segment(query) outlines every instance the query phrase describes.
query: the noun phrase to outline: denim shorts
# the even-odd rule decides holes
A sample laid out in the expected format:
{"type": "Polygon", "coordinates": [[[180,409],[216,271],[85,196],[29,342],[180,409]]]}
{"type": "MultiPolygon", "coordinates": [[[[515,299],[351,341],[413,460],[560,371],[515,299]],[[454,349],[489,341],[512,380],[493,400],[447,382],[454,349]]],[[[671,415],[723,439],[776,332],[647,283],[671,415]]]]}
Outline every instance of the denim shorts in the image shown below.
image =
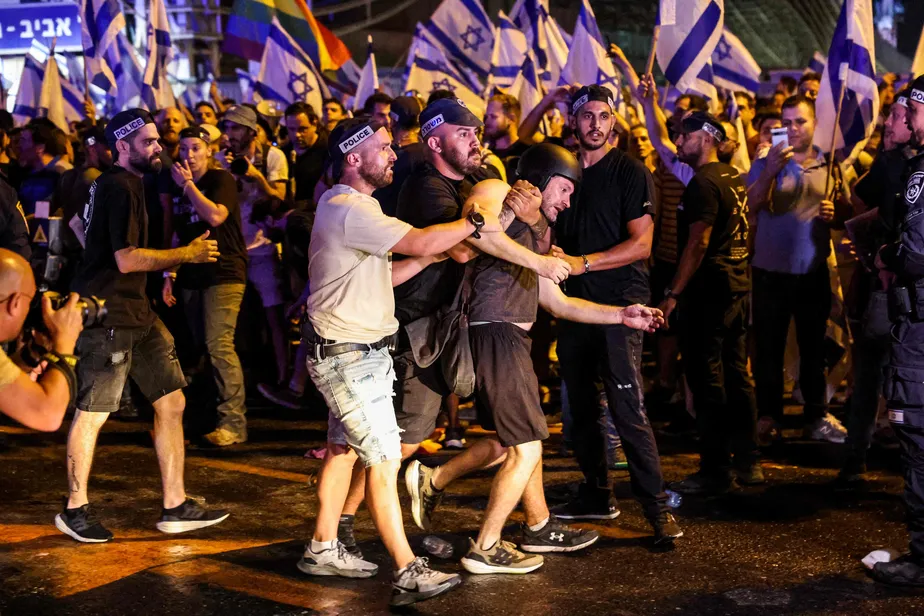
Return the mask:
{"type": "Polygon", "coordinates": [[[364,465],[368,467],[390,460],[401,460],[400,432],[396,421],[393,402],[395,374],[392,359],[387,348],[369,351],[353,351],[318,361],[313,358],[307,360],[308,371],[315,385],[324,398],[329,408],[328,442],[336,444],[347,444],[355,451],[364,465]]]}
{"type": "Polygon", "coordinates": [[[94,328],[83,330],[77,342],[78,363],[76,368],[78,380],[77,408],[84,411],[112,413],[118,410],[126,378],[130,376],[149,402],[153,403],[162,397],[186,386],[186,381],[178,360],[173,337],[158,318],[152,325],[146,327],[128,328],[94,328]]]}

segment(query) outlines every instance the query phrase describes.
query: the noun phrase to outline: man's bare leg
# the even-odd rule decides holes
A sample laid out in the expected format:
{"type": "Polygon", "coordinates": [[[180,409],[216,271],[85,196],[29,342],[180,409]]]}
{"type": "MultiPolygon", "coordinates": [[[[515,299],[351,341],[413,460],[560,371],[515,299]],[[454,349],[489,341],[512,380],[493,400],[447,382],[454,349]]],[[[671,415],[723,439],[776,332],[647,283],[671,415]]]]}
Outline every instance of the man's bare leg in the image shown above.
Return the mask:
{"type": "Polygon", "coordinates": [[[78,508],[88,503],[88,481],[93,460],[98,435],[109,414],[102,412],[90,412],[77,410],[73,419],[68,436],[66,466],[68,486],[68,499],[66,507],[70,509],[78,508]]]}
{"type": "Polygon", "coordinates": [[[487,510],[477,540],[478,546],[482,549],[491,549],[501,537],[501,533],[508,517],[520,500],[536,466],[541,463],[542,441],[532,441],[508,448],[507,456],[492,484],[487,510]]]}
{"type": "Polygon", "coordinates": [[[542,461],[540,460],[533,472],[527,484],[522,497],[522,505],[525,515],[527,526],[532,527],[544,522],[549,519],[550,515],[544,494],[542,461]]]}
{"type": "Polygon", "coordinates": [[[413,561],[415,557],[407,541],[397,490],[397,477],[401,460],[387,460],[367,468],[366,495],[368,508],[376,528],[386,548],[394,561],[396,570],[403,569],[413,561]]]}
{"type": "Polygon", "coordinates": [[[154,443],[161,474],[163,490],[163,505],[166,510],[180,506],[186,499],[184,476],[185,448],[182,420],[185,404],[185,398],[181,390],[176,390],[154,402],[154,443]]]}
{"type": "Polygon", "coordinates": [[[435,468],[431,477],[432,486],[438,490],[442,490],[455,480],[469,473],[489,468],[503,462],[507,452],[496,438],[484,438],[476,441],[468,448],[451,458],[441,466],[435,468]]]}
{"type": "Polygon", "coordinates": [[[342,515],[355,515],[359,507],[365,498],[366,469],[357,457],[357,461],[354,464],[348,493],[343,508],[342,515]]]}
{"type": "Polygon", "coordinates": [[[354,466],[358,458],[355,452],[348,446],[328,443],[328,451],[323,463],[319,477],[318,486],[319,511],[317,516],[313,540],[319,542],[328,542],[336,539],[340,516],[352,482],[350,480],[354,466]]]}

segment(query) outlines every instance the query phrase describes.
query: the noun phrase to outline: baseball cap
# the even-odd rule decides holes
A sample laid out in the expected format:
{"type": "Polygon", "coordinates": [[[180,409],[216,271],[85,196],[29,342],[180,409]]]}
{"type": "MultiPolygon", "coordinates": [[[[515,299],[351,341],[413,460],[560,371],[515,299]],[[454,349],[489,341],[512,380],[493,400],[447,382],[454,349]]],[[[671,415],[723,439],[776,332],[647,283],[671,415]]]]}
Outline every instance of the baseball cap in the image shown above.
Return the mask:
{"type": "Polygon", "coordinates": [[[154,119],[148,111],[138,108],[121,111],[116,114],[107,124],[105,130],[105,137],[110,146],[114,147],[117,141],[128,138],[132,134],[146,125],[154,123],[154,119]]]}
{"type": "Polygon", "coordinates": [[[384,125],[380,122],[367,117],[362,118],[350,118],[340,121],[330,134],[328,140],[328,148],[331,159],[337,161],[341,160],[351,151],[373,136],[384,125]]]}
{"type": "Polygon", "coordinates": [[[107,145],[107,139],[105,131],[103,128],[96,125],[92,125],[84,130],[81,134],[84,143],[89,147],[98,144],[107,145]]]}
{"type": "Polygon", "coordinates": [[[464,102],[456,98],[446,98],[435,101],[426,107],[421,113],[419,119],[421,126],[421,137],[425,138],[434,130],[443,124],[479,128],[483,126],[483,122],[467,108],[464,102]]]}
{"type": "Polygon", "coordinates": [[[924,74],[916,78],[912,83],[910,92],[908,97],[910,101],[913,101],[919,103],[924,104],[924,74]]]}
{"type": "Polygon", "coordinates": [[[588,85],[582,87],[573,95],[571,105],[571,114],[575,116],[581,107],[589,102],[596,101],[608,103],[611,108],[615,110],[616,106],[612,92],[608,87],[597,85],[588,85]]]}
{"type": "Polygon", "coordinates": [[[256,112],[251,108],[241,105],[233,105],[225,111],[221,122],[231,122],[251,129],[256,131],[257,127],[257,119],[256,112]]]}
{"type": "Polygon", "coordinates": [[[179,134],[179,139],[190,138],[197,138],[203,141],[208,145],[211,141],[211,136],[208,130],[201,126],[191,126],[181,130],[179,134]]]}
{"type": "Polygon", "coordinates": [[[416,97],[406,96],[399,96],[392,100],[390,114],[392,122],[397,126],[402,127],[412,127],[416,125],[420,114],[422,110],[420,103],[416,97]]]}
{"type": "Polygon", "coordinates": [[[218,142],[221,137],[221,131],[215,126],[211,124],[204,123],[199,125],[199,127],[205,130],[209,135],[209,143],[214,143],[218,142]]]}
{"type": "Polygon", "coordinates": [[[721,122],[708,112],[697,111],[692,113],[683,119],[681,124],[680,133],[687,134],[701,130],[709,134],[718,142],[724,141],[727,137],[725,129],[721,122]]]}

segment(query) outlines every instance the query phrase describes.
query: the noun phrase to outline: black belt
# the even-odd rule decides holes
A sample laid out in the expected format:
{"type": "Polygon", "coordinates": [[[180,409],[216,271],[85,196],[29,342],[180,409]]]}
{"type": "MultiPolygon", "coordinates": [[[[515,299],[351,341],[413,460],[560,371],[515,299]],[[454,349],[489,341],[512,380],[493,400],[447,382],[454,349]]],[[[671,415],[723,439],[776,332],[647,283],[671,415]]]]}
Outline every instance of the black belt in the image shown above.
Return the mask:
{"type": "Polygon", "coordinates": [[[366,352],[385,348],[394,349],[397,336],[391,335],[371,343],[363,343],[337,342],[315,337],[306,338],[305,342],[313,346],[311,354],[317,362],[328,358],[356,351],[362,351],[366,352]]]}

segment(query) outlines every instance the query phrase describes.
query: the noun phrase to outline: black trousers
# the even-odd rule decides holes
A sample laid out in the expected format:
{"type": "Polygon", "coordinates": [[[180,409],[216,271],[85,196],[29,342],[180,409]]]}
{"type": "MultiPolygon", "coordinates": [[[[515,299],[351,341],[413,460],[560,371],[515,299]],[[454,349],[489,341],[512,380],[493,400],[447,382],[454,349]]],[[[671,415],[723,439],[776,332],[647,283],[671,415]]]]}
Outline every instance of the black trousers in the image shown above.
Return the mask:
{"type": "Polygon", "coordinates": [[[606,459],[604,439],[600,425],[596,382],[602,381],[608,400],[609,410],[626,455],[633,494],[641,504],[647,517],[652,518],[667,510],[667,502],[656,442],[644,408],[641,371],[642,333],[623,326],[599,326],[562,321],[560,325],[557,351],[573,417],[574,450],[585,480],[580,493],[586,498],[606,504],[612,491],[606,459]]]}
{"type": "Polygon", "coordinates": [[[890,422],[900,441],[905,482],[904,496],[907,508],[907,521],[910,537],[910,551],[915,559],[924,566],[924,322],[913,323],[903,320],[892,327],[893,340],[889,365],[885,371],[884,394],[886,398],[890,422]]]}
{"type": "Polygon", "coordinates": [[[684,369],[693,398],[700,439],[701,471],[710,474],[726,473],[731,466],[733,455],[735,467],[744,471],[757,461],[759,454],[756,438],[756,408],[754,392],[747,370],[746,336],[748,313],[748,298],[746,293],[718,297],[713,293],[686,293],[679,310],[681,350],[684,369]]]}
{"type": "Polygon", "coordinates": [[[784,358],[790,320],[794,318],[800,357],[799,382],[804,400],[804,421],[810,423],[824,416],[827,411],[825,348],[826,325],[832,302],[830,281],[825,266],[805,275],[779,273],[753,268],[753,319],[756,347],[754,368],[756,385],[757,407],[761,416],[769,416],[779,421],[783,420],[784,358]]]}

